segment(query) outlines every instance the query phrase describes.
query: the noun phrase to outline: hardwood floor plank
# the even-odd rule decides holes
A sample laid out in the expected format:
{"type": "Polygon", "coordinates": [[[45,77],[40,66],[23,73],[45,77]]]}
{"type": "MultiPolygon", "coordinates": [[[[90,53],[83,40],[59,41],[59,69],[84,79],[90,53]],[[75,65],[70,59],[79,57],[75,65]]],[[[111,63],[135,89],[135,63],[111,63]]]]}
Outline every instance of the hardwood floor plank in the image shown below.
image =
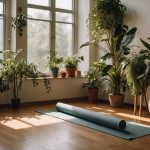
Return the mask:
{"type": "MultiPolygon", "coordinates": [[[[55,118],[37,113],[34,111],[39,109],[48,110],[54,108],[56,104],[43,104],[41,105],[37,105],[25,106],[18,110],[13,110],[9,107],[5,107],[0,109],[0,150],[98,150],[102,149],[111,150],[128,150],[126,149],[133,150],[148,150],[150,146],[150,136],[147,136],[130,141],[126,140],[104,133],[91,129],[74,124],[55,118]]],[[[119,108],[114,108],[105,103],[92,104],[85,101],[80,101],[76,102],[70,102],[69,104],[86,108],[91,110],[100,112],[104,112],[110,115],[116,116],[127,120],[145,124],[150,125],[150,116],[145,113],[142,117],[137,116],[133,115],[133,108],[129,107],[119,108]]]]}

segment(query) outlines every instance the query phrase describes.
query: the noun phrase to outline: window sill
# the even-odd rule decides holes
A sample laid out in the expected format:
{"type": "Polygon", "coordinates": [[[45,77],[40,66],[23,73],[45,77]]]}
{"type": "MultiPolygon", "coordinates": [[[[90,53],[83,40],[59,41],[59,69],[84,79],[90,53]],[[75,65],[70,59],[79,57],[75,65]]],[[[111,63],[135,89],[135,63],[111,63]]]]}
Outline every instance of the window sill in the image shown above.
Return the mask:
{"type": "MultiPolygon", "coordinates": [[[[85,76],[77,77],[67,77],[63,78],[59,77],[55,78],[50,76],[44,77],[47,79],[55,79],[53,80],[57,79],[55,80],[60,79],[61,80],[62,79],[66,79],[64,80],[71,79],[80,79],[85,78],[85,76]]],[[[39,80],[43,80],[45,78],[41,77],[36,78],[39,80]]],[[[32,79],[34,78],[27,78],[31,80],[32,79]]]]}

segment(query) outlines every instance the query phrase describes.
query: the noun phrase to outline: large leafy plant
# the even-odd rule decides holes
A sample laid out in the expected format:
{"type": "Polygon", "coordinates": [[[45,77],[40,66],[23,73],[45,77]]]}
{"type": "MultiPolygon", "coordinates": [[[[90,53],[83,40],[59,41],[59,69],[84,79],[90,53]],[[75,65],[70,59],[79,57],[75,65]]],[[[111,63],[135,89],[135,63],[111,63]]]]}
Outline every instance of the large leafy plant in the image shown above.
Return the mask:
{"type": "MultiPolygon", "coordinates": [[[[37,79],[37,78],[40,73],[36,70],[36,66],[33,64],[32,63],[30,64],[25,60],[24,59],[20,60],[17,60],[17,57],[21,50],[16,50],[18,51],[14,52],[10,50],[7,50],[3,52],[4,54],[4,60],[1,61],[1,77],[2,77],[4,81],[8,81],[10,83],[10,87],[8,87],[12,90],[14,99],[18,99],[20,88],[21,90],[22,84],[24,79],[28,78],[32,78],[33,80],[33,86],[36,86],[38,84],[37,79]]],[[[50,81],[48,79],[44,78],[44,83],[47,90],[49,93],[50,85],[50,81]]]]}
{"type": "Polygon", "coordinates": [[[123,65],[121,64],[117,67],[116,67],[112,65],[106,65],[101,72],[102,74],[102,82],[106,83],[105,84],[105,86],[104,91],[114,93],[112,94],[119,95],[125,92],[128,87],[127,84],[124,72],[123,65]]]}
{"type": "Polygon", "coordinates": [[[89,25],[88,26],[90,30],[90,34],[92,35],[94,39],[98,40],[101,39],[102,36],[107,34],[111,34],[112,31],[112,29],[113,31],[117,24],[122,23],[123,23],[124,15],[126,9],[125,5],[122,4],[120,0],[96,0],[95,5],[93,9],[89,15],[88,21],[89,25]]]}
{"type": "Polygon", "coordinates": [[[136,96],[137,95],[143,95],[145,98],[146,100],[146,94],[148,86],[149,88],[150,82],[150,44],[147,42],[141,39],[141,41],[145,47],[144,49],[141,49],[139,53],[132,53],[131,57],[127,60],[126,74],[128,83],[130,85],[132,92],[132,94],[136,96]]]}
{"type": "MultiPolygon", "coordinates": [[[[106,37],[108,38],[101,39],[102,44],[104,42],[105,42],[107,47],[103,47],[100,45],[96,45],[97,47],[105,53],[101,58],[105,63],[106,65],[102,71],[103,80],[101,81],[106,82],[106,86],[104,90],[113,92],[113,94],[121,94],[121,92],[125,91],[126,87],[126,83],[123,66],[122,63],[125,59],[125,55],[128,55],[130,52],[130,44],[133,40],[135,36],[136,30],[136,28],[133,28],[129,29],[127,25],[119,24],[118,24],[114,30],[113,34],[111,36],[107,35],[106,37]],[[110,64],[107,63],[108,58],[112,60],[112,63],[110,64]]],[[[87,46],[94,43],[95,45],[95,41],[91,42],[88,42],[82,45],[81,47],[87,46]]]]}

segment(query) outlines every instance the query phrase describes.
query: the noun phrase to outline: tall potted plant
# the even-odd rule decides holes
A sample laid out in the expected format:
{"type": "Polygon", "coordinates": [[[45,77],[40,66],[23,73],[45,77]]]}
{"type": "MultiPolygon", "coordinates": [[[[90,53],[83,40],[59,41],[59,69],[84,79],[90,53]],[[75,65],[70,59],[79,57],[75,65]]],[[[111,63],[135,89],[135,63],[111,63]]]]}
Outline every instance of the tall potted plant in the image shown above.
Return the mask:
{"type": "MultiPolygon", "coordinates": [[[[13,96],[13,98],[11,100],[12,104],[12,108],[19,108],[20,104],[19,92],[22,86],[23,80],[29,77],[31,77],[33,80],[33,86],[36,86],[38,83],[36,79],[37,78],[39,73],[37,72],[36,67],[34,64],[30,64],[26,61],[24,59],[20,60],[17,60],[17,56],[20,52],[20,50],[17,50],[17,52],[14,52],[10,50],[6,50],[8,51],[4,51],[4,53],[5,59],[1,62],[2,64],[1,75],[3,79],[4,80],[9,82],[10,83],[10,87],[8,87],[12,90],[13,96]]],[[[50,86],[49,87],[50,83],[47,78],[46,80],[45,78],[44,83],[45,85],[47,90],[49,90],[50,86]]]]}
{"type": "Polygon", "coordinates": [[[72,55],[74,56],[71,56],[64,58],[63,63],[65,65],[66,69],[66,76],[69,77],[75,77],[75,73],[76,69],[78,63],[84,60],[84,57],[82,56],[76,55],[72,55]]]}
{"type": "MultiPolygon", "coordinates": [[[[108,86],[106,82],[106,91],[108,91],[108,89],[112,92],[109,96],[110,103],[113,107],[114,106],[118,107],[122,105],[120,101],[120,105],[119,103],[112,102],[112,97],[116,97],[117,94],[117,97],[122,97],[123,100],[122,101],[124,100],[124,94],[123,96],[120,89],[125,87],[124,71],[123,68],[122,63],[125,59],[125,55],[128,55],[130,52],[130,48],[129,44],[133,41],[136,31],[136,28],[132,28],[129,30],[127,25],[119,24],[118,24],[114,30],[111,35],[106,38],[101,38],[101,42],[105,42],[107,46],[108,47],[102,47],[98,45],[100,48],[101,51],[102,49],[105,53],[101,58],[106,64],[106,66],[102,72],[103,76],[102,82],[106,81],[109,82],[108,86]],[[112,60],[112,63],[110,64],[107,63],[108,58],[112,60]]],[[[94,43],[90,43],[88,42],[84,44],[80,47],[86,46],[94,43]]]]}
{"type": "Polygon", "coordinates": [[[61,57],[57,57],[55,53],[56,52],[51,51],[50,54],[50,56],[48,58],[48,64],[49,66],[53,77],[56,78],[58,75],[59,68],[59,64],[61,64],[63,60],[63,58],[61,57]]]}

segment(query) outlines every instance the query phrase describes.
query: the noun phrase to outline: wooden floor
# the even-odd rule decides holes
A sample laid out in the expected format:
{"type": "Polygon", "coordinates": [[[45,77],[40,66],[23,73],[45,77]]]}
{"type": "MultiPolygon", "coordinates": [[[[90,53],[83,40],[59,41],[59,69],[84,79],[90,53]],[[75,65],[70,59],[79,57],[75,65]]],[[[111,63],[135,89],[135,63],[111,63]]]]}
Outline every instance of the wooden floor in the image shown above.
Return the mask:
{"type": "MultiPolygon", "coordinates": [[[[40,109],[46,110],[54,108],[56,104],[45,104],[35,105],[21,107],[23,108],[19,110],[13,110],[8,107],[4,108],[0,108],[0,150],[150,150],[150,136],[147,136],[130,141],[126,140],[107,134],[83,127],[67,122],[48,116],[40,114],[34,111],[40,109]]],[[[133,108],[129,107],[125,107],[120,109],[116,108],[115,109],[111,107],[107,104],[101,102],[97,104],[90,104],[84,100],[79,102],[72,102],[69,104],[82,107],[96,111],[100,111],[123,118],[127,120],[145,124],[150,125],[150,117],[144,113],[143,117],[133,116],[133,108]]]]}

